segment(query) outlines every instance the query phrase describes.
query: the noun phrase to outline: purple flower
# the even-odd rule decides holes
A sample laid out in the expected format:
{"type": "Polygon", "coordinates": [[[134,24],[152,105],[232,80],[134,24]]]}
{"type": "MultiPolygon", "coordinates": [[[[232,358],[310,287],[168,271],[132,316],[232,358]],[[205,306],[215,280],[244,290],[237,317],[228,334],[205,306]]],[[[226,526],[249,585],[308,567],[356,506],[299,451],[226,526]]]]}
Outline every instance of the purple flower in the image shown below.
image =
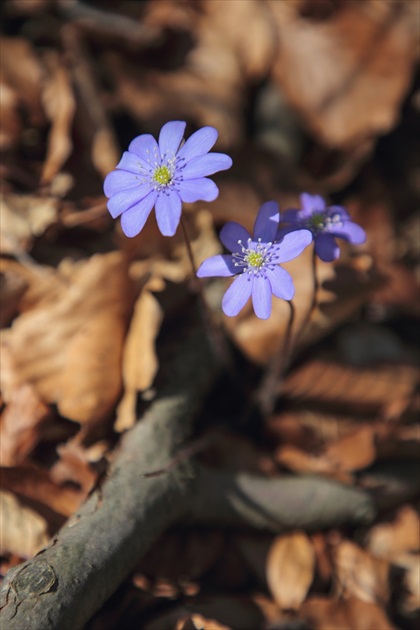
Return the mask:
{"type": "Polygon", "coordinates": [[[288,272],[279,266],[280,263],[289,261],[298,256],[312,240],[311,232],[307,230],[300,230],[286,235],[278,242],[274,240],[277,232],[280,218],[278,204],[272,200],[262,205],[255,221],[253,239],[244,227],[235,222],[228,222],[220,231],[220,238],[225,247],[233,253],[226,255],[216,255],[204,261],[197,272],[198,277],[221,276],[237,276],[224,295],[221,307],[227,316],[236,316],[241,310],[251,296],[255,314],[262,319],[270,318],[272,303],[272,294],[285,300],[292,300],[295,291],[292,278],[288,272]]]}
{"type": "Polygon", "coordinates": [[[108,198],[107,207],[113,218],[121,216],[121,225],[126,236],[133,237],[141,231],[153,207],[155,207],[157,223],[163,236],[174,236],[180,220],[182,202],[213,201],[219,194],[217,186],[207,176],[231,167],[232,161],[229,156],[219,153],[208,153],[216,141],[218,135],[217,130],[212,127],[205,127],[195,132],[184,144],[183,139],[186,123],[182,121],[172,121],[165,124],[160,131],[158,143],[151,134],[140,135],[133,140],[114,171],[110,172],[105,178],[104,191],[108,198]]]}
{"type": "Polygon", "coordinates": [[[302,210],[287,210],[282,216],[282,221],[287,225],[279,231],[278,237],[287,233],[305,228],[311,231],[313,235],[315,250],[320,259],[326,262],[330,262],[338,258],[340,250],[335,239],[341,238],[353,244],[363,244],[366,239],[366,234],[362,227],[352,221],[347,211],[342,206],[331,206],[327,207],[325,202],[321,196],[304,193],[301,197],[302,210]]]}

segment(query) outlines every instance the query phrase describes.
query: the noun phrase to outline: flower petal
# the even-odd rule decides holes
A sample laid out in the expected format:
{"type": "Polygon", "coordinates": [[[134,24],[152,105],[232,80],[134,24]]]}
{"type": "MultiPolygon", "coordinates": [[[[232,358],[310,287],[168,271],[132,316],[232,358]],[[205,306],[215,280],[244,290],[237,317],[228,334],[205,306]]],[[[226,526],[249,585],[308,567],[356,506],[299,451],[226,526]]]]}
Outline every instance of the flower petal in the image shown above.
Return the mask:
{"type": "Polygon", "coordinates": [[[338,214],[343,221],[346,220],[350,220],[350,216],[348,212],[344,207],[340,206],[331,206],[327,208],[330,215],[338,214]]]}
{"type": "Polygon", "coordinates": [[[254,240],[261,238],[261,242],[273,242],[275,238],[279,223],[280,215],[278,203],[274,201],[268,201],[262,205],[258,213],[254,226],[254,240]]]}
{"type": "Polygon", "coordinates": [[[170,158],[174,157],[177,152],[185,131],[186,126],[186,122],[182,121],[171,121],[162,126],[159,136],[159,146],[161,158],[164,160],[165,156],[170,158]]]}
{"type": "Polygon", "coordinates": [[[228,155],[220,153],[210,153],[193,159],[187,162],[187,164],[178,172],[184,179],[195,179],[208,176],[222,170],[229,169],[232,165],[232,160],[228,155]]]}
{"type": "Polygon", "coordinates": [[[295,224],[298,223],[300,216],[300,211],[298,210],[293,209],[289,209],[285,211],[281,214],[280,222],[295,224]]]}
{"type": "Polygon", "coordinates": [[[251,295],[253,282],[253,277],[247,273],[243,273],[237,277],[230,286],[224,295],[222,302],[222,309],[225,314],[232,317],[237,315],[245,305],[251,295]]]}
{"type": "Polygon", "coordinates": [[[336,227],[332,227],[329,232],[335,236],[335,237],[342,238],[353,244],[358,245],[364,243],[366,240],[366,235],[365,231],[362,227],[355,223],[350,221],[344,221],[342,226],[336,227]]]}
{"type": "Polygon", "coordinates": [[[312,242],[313,238],[312,233],[306,229],[299,229],[283,234],[281,240],[273,246],[272,250],[275,252],[274,263],[280,263],[287,262],[299,256],[306,247],[312,242]]]}
{"type": "Polygon", "coordinates": [[[152,166],[141,158],[136,154],[127,150],[123,154],[121,159],[116,168],[119,170],[123,170],[128,171],[135,174],[140,174],[143,176],[147,176],[148,173],[152,174],[152,166]]]}
{"type": "Polygon", "coordinates": [[[223,227],[220,232],[219,238],[223,244],[227,249],[233,253],[241,251],[241,247],[238,241],[241,241],[244,246],[247,246],[247,241],[252,238],[249,233],[243,226],[236,222],[227,222],[223,227]]]}
{"type": "Polygon", "coordinates": [[[326,262],[331,262],[339,257],[340,250],[335,240],[333,235],[325,233],[318,235],[315,239],[315,250],[320,259],[326,262]]]}
{"type": "Polygon", "coordinates": [[[158,166],[161,160],[159,148],[158,144],[155,139],[151,134],[143,134],[136,137],[129,145],[128,151],[134,153],[151,166],[158,166]]]}
{"type": "Polygon", "coordinates": [[[180,220],[182,203],[179,195],[174,189],[168,193],[161,192],[157,198],[155,207],[157,223],[161,233],[165,236],[174,236],[180,220]]]}
{"type": "Polygon", "coordinates": [[[183,202],[191,203],[200,200],[211,202],[216,199],[219,193],[219,190],[215,183],[211,180],[206,178],[201,178],[199,179],[183,181],[176,186],[183,202]]]}
{"type": "Polygon", "coordinates": [[[144,199],[124,212],[121,218],[121,226],[125,235],[129,237],[134,237],[141,231],[155,203],[157,194],[155,191],[151,191],[144,199]]]}
{"type": "Polygon", "coordinates": [[[139,186],[124,190],[117,193],[110,198],[107,203],[107,207],[112,217],[116,218],[135,204],[139,202],[151,192],[151,187],[148,185],[139,185],[139,186]]]}
{"type": "Polygon", "coordinates": [[[105,178],[103,187],[105,195],[109,198],[116,194],[116,193],[130,188],[137,187],[140,185],[139,176],[132,173],[126,171],[114,170],[109,173],[105,178]]]}
{"type": "Polygon", "coordinates": [[[183,158],[187,161],[199,156],[205,155],[214,145],[218,137],[218,133],[216,129],[210,126],[206,126],[193,133],[190,137],[180,149],[178,153],[178,157],[183,158]]]}
{"type": "Polygon", "coordinates": [[[307,193],[303,193],[300,197],[301,204],[302,208],[301,213],[302,218],[310,216],[315,212],[323,212],[326,208],[326,204],[324,200],[321,196],[317,195],[311,195],[307,193]]]}
{"type": "Polygon", "coordinates": [[[261,275],[255,277],[252,286],[252,301],[255,313],[260,319],[267,319],[271,316],[272,302],[272,291],[270,282],[268,277],[261,275]]]}
{"type": "Polygon", "coordinates": [[[238,270],[235,266],[231,255],[215,255],[205,260],[200,266],[197,272],[197,277],[212,277],[216,276],[225,277],[229,277],[237,274],[238,270]]]}
{"type": "Polygon", "coordinates": [[[272,269],[267,269],[267,275],[271,285],[272,293],[277,297],[286,300],[290,300],[294,297],[295,289],[291,275],[284,269],[279,266],[276,266],[272,269]]]}

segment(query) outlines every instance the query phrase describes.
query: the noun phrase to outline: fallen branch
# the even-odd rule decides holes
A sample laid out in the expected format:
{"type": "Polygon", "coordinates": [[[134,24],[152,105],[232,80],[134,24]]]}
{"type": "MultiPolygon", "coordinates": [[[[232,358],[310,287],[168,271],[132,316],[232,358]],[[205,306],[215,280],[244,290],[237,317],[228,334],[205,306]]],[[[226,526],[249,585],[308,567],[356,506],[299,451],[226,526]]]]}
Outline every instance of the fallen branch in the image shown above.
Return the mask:
{"type": "Polygon", "coordinates": [[[124,436],[110,476],[101,489],[95,492],[60,531],[49,547],[27,562],[9,571],[2,588],[2,600],[1,627],[10,630],[74,630],[82,628],[95,611],[106,601],[162,532],[186,513],[194,478],[194,468],[188,459],[181,461],[166,474],[146,476],[151,470],[165,469],[191,434],[193,417],[218,372],[218,366],[209,348],[202,330],[196,329],[182,345],[170,368],[170,382],[137,425],[124,436]]]}

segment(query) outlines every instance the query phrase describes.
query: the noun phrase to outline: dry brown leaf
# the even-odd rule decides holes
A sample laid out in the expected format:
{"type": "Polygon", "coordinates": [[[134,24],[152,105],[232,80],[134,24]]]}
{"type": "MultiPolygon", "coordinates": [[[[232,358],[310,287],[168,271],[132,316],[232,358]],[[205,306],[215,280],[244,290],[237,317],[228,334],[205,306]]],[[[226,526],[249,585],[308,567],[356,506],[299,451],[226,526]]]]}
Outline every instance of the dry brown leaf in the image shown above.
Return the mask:
{"type": "Polygon", "coordinates": [[[27,288],[27,283],[22,276],[10,270],[0,272],[0,298],[1,302],[0,319],[0,328],[3,328],[10,324],[12,320],[17,313],[20,301],[27,288]]]}
{"type": "Polygon", "coordinates": [[[0,151],[10,150],[14,146],[18,144],[22,128],[22,124],[19,114],[19,100],[17,95],[13,89],[0,78],[0,109],[2,113],[0,120],[0,151]]]}
{"type": "Polygon", "coordinates": [[[376,524],[370,530],[368,535],[367,546],[370,552],[376,556],[383,558],[396,563],[401,555],[405,556],[409,552],[420,551],[420,518],[418,513],[411,505],[405,505],[398,510],[393,520],[376,524]]]}
{"type": "Polygon", "coordinates": [[[296,531],[276,538],[269,551],[267,559],[267,582],[274,599],[282,609],[298,609],[306,597],[314,577],[315,563],[315,555],[311,542],[304,532],[296,531]]]}
{"type": "Polygon", "coordinates": [[[55,462],[50,471],[50,477],[52,481],[58,485],[62,485],[68,482],[72,482],[80,487],[85,497],[89,494],[96,482],[98,475],[91,467],[88,458],[88,453],[79,443],[77,438],[68,441],[64,444],[58,445],[56,450],[59,456],[59,461],[55,462]]]}
{"type": "Polygon", "coordinates": [[[71,130],[76,106],[69,74],[63,60],[56,51],[49,51],[44,54],[44,62],[48,75],[44,83],[42,95],[42,101],[48,117],[51,123],[51,127],[48,138],[47,153],[41,175],[41,183],[49,184],[65,163],[72,150],[71,130]]]}
{"type": "MultiPolygon", "coordinates": [[[[41,102],[42,67],[33,48],[27,39],[3,37],[0,41],[1,52],[0,61],[0,71],[2,79],[9,87],[13,92],[19,103],[23,108],[29,120],[29,124],[38,128],[42,126],[45,122],[45,116],[41,102]]],[[[2,125],[7,121],[2,120],[2,125]]]]}
{"type": "Polygon", "coordinates": [[[271,64],[275,48],[275,35],[270,21],[271,17],[259,1],[230,2],[220,11],[220,3],[212,0],[204,0],[197,11],[195,4],[176,0],[170,3],[163,3],[158,0],[147,4],[143,23],[162,30],[178,28],[180,36],[192,34],[194,45],[187,53],[181,67],[169,73],[152,70],[139,70],[138,64],[130,66],[125,59],[115,53],[106,55],[106,63],[116,84],[118,98],[125,107],[141,120],[164,120],[170,118],[186,118],[194,120],[200,125],[211,125],[216,127],[225,145],[230,145],[242,138],[244,128],[243,119],[237,112],[241,110],[247,80],[253,82],[265,76],[271,64]],[[245,37],[243,24],[247,25],[245,37]]]}
{"type": "Polygon", "coordinates": [[[351,541],[343,541],[335,549],[333,555],[336,580],[336,590],[341,597],[347,598],[354,597],[365,602],[376,603],[383,606],[387,604],[389,599],[389,574],[390,566],[388,561],[374,557],[351,541]]]}
{"type": "Polygon", "coordinates": [[[311,4],[300,2],[281,2],[270,0],[269,5],[273,21],[279,33],[279,51],[274,64],[273,74],[288,102],[299,112],[307,126],[328,146],[336,148],[348,148],[390,130],[397,122],[400,104],[409,87],[418,51],[416,45],[415,10],[414,3],[391,0],[387,2],[350,2],[331,4],[331,13],[323,19],[311,19],[311,4]],[[302,6],[309,7],[306,14],[302,6]]]}
{"type": "Polygon", "coordinates": [[[401,604],[402,614],[413,616],[418,615],[420,608],[420,554],[411,554],[406,556],[405,564],[404,567],[406,571],[403,579],[403,583],[406,590],[403,596],[401,604]]]}
{"type": "Polygon", "coordinates": [[[325,450],[323,455],[331,464],[335,468],[346,471],[354,471],[366,468],[375,461],[377,453],[375,443],[375,430],[370,426],[363,426],[355,432],[332,443],[325,450]]]}
{"type": "Polygon", "coordinates": [[[15,255],[29,249],[34,237],[42,235],[48,227],[56,221],[58,206],[58,199],[51,197],[43,197],[32,195],[22,195],[10,193],[2,196],[0,206],[0,246],[2,253],[7,254],[15,255]]]}
{"type": "Polygon", "coordinates": [[[231,630],[228,626],[218,623],[216,620],[203,617],[201,614],[192,614],[178,620],[175,627],[175,630],[231,630]]]}
{"type": "Polygon", "coordinates": [[[247,599],[230,597],[215,596],[213,597],[202,597],[195,599],[191,603],[176,608],[167,613],[154,618],[146,622],[143,626],[144,630],[173,630],[178,620],[188,618],[188,615],[200,615],[208,620],[215,620],[216,623],[226,626],[230,629],[253,630],[260,628],[263,621],[263,616],[258,606],[253,602],[247,599]]]}
{"type": "Polygon", "coordinates": [[[123,362],[123,369],[124,394],[117,408],[117,418],[114,429],[119,432],[129,429],[136,421],[136,400],[137,394],[150,388],[158,370],[158,362],[155,349],[155,341],[159,331],[163,317],[162,310],[157,300],[150,291],[144,288],[136,302],[124,349],[123,362]]]}
{"type": "Polygon", "coordinates": [[[122,349],[128,315],[131,309],[132,299],[131,285],[128,279],[126,262],[120,253],[115,252],[104,255],[96,255],[87,261],[74,264],[65,261],[53,276],[49,292],[45,287],[38,303],[17,318],[10,329],[5,331],[3,342],[13,354],[20,381],[32,383],[45,401],[57,404],[60,413],[71,420],[83,423],[93,422],[104,418],[114,406],[121,391],[121,365],[122,349]]]}
{"type": "Polygon", "coordinates": [[[29,558],[34,556],[40,549],[46,545],[49,539],[47,531],[48,526],[44,518],[32,509],[23,505],[12,493],[2,490],[0,492],[0,509],[2,516],[2,522],[0,542],[0,554],[12,553],[22,558],[29,558]]]}
{"type": "Polygon", "coordinates": [[[340,629],[363,630],[397,630],[395,626],[391,624],[382,608],[375,604],[370,603],[353,598],[342,601],[338,601],[325,597],[312,597],[305,602],[300,611],[300,616],[307,622],[311,629],[316,630],[336,630],[340,629]]]}
{"type": "Polygon", "coordinates": [[[58,514],[67,517],[71,516],[77,509],[85,498],[85,494],[81,491],[67,487],[60,487],[52,481],[48,472],[37,467],[24,465],[16,468],[2,468],[1,473],[0,482],[1,488],[46,506],[58,514]]]}
{"type": "Polygon", "coordinates": [[[41,427],[51,414],[50,408],[42,401],[33,385],[25,383],[13,390],[7,405],[0,418],[1,435],[0,446],[0,466],[14,466],[20,464],[38,443],[41,435],[41,427]]]}
{"type": "Polygon", "coordinates": [[[312,359],[290,374],[286,379],[283,386],[283,393],[292,399],[301,399],[340,404],[340,408],[347,404],[359,409],[386,413],[386,409],[398,400],[409,400],[418,382],[418,369],[411,365],[399,365],[398,369],[390,365],[382,365],[371,368],[354,367],[323,359],[312,359]]]}

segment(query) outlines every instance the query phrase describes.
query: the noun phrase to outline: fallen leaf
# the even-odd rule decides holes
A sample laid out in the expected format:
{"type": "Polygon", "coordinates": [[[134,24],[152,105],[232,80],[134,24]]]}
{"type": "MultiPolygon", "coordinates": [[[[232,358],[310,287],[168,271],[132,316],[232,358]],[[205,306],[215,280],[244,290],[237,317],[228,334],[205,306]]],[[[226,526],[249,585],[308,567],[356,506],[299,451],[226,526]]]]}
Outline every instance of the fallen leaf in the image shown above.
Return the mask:
{"type": "Polygon", "coordinates": [[[114,406],[121,391],[121,368],[122,348],[128,316],[131,310],[132,293],[127,271],[127,265],[120,253],[116,252],[104,255],[96,255],[86,261],[73,264],[65,261],[53,277],[51,283],[45,278],[46,285],[38,302],[18,317],[4,334],[3,342],[13,354],[20,381],[32,383],[45,401],[57,404],[60,414],[72,420],[82,423],[94,422],[105,417],[114,406]],[[29,357],[27,351],[28,347],[32,349],[29,357]]]}
{"type": "Polygon", "coordinates": [[[397,630],[395,626],[391,624],[382,608],[375,604],[370,603],[353,598],[342,601],[338,601],[325,597],[311,597],[305,602],[300,610],[300,615],[305,622],[314,630],[335,630],[342,629],[361,630],[397,630]]]}
{"type": "Polygon", "coordinates": [[[71,482],[79,486],[86,497],[95,485],[98,475],[90,465],[87,452],[80,444],[77,437],[57,446],[57,452],[59,459],[53,465],[50,470],[50,477],[52,481],[58,485],[62,485],[66,483],[71,482]]]}
{"type": "Polygon", "coordinates": [[[2,518],[2,523],[0,543],[0,553],[3,555],[7,553],[12,553],[22,558],[30,558],[48,543],[49,537],[47,531],[47,523],[44,518],[32,509],[23,505],[12,493],[0,490],[0,503],[2,518]]]}
{"type": "Polygon", "coordinates": [[[44,53],[43,60],[48,74],[43,86],[42,99],[47,115],[51,123],[47,146],[47,153],[41,175],[41,183],[49,184],[62,167],[71,153],[73,145],[71,137],[71,131],[75,109],[75,103],[71,81],[67,68],[56,51],[51,50],[44,53]]]}
{"type": "Polygon", "coordinates": [[[341,597],[347,598],[354,597],[360,600],[385,606],[389,599],[389,575],[390,565],[387,561],[373,556],[351,541],[345,540],[334,549],[333,557],[336,581],[336,590],[341,597]]]}
{"type": "Polygon", "coordinates": [[[1,473],[0,482],[1,486],[5,491],[9,491],[33,501],[46,506],[58,514],[67,517],[71,516],[78,508],[86,496],[81,491],[74,488],[66,487],[61,487],[54,483],[51,479],[48,471],[32,465],[22,465],[18,467],[2,468],[1,473]]]}
{"type": "Polygon", "coordinates": [[[374,462],[377,454],[375,442],[375,431],[369,426],[363,426],[352,434],[335,441],[326,448],[322,456],[332,463],[330,464],[335,468],[346,471],[354,471],[366,468],[374,462]]]}
{"type": "Polygon", "coordinates": [[[47,228],[56,221],[58,208],[58,199],[51,197],[44,197],[33,195],[24,195],[9,193],[1,197],[0,210],[0,245],[3,253],[14,255],[29,250],[34,238],[43,234],[47,228]]]}
{"type": "Polygon", "coordinates": [[[336,362],[323,359],[313,359],[306,362],[299,368],[293,371],[285,380],[282,390],[283,394],[293,399],[300,399],[316,401],[321,401],[332,404],[339,404],[341,408],[346,405],[350,405],[359,410],[372,411],[384,411],[398,399],[406,400],[411,397],[417,385],[418,379],[418,369],[412,365],[399,365],[397,371],[393,365],[379,365],[374,368],[354,367],[336,362]]]}
{"type": "Polygon", "coordinates": [[[0,296],[2,307],[0,313],[0,329],[8,326],[18,311],[18,305],[27,288],[27,283],[22,276],[10,270],[0,271],[0,296]]]}
{"type": "Polygon", "coordinates": [[[0,458],[1,466],[15,466],[23,462],[27,456],[32,451],[39,441],[42,434],[41,429],[46,420],[51,416],[51,410],[40,398],[34,386],[28,383],[24,383],[13,390],[6,407],[1,415],[0,422],[2,437],[0,441],[0,458]]]}
{"type": "Polygon", "coordinates": [[[280,2],[270,0],[269,5],[274,26],[279,34],[279,51],[274,61],[273,75],[286,99],[300,115],[307,126],[329,147],[346,149],[390,130],[397,123],[400,104],[409,88],[417,55],[415,43],[417,35],[414,26],[414,6],[394,0],[385,3],[371,2],[341,2],[331,6],[331,13],[323,19],[311,19],[311,5],[306,14],[304,9],[309,3],[299,2],[280,2]]]}
{"type": "Polygon", "coordinates": [[[266,571],[269,588],[277,604],[283,609],[298,609],[306,597],[314,577],[315,565],[315,555],[311,542],[304,532],[297,531],[276,538],[268,553],[266,571]]]}
{"type": "Polygon", "coordinates": [[[377,557],[384,558],[392,562],[398,563],[398,559],[401,555],[405,556],[409,552],[420,551],[420,518],[418,513],[411,505],[405,505],[399,509],[392,520],[379,523],[372,527],[369,532],[367,539],[367,547],[370,552],[377,557]]]}
{"type": "Polygon", "coordinates": [[[123,363],[123,372],[124,394],[117,408],[117,417],[114,429],[119,432],[129,429],[137,421],[136,408],[137,394],[150,388],[158,370],[158,361],[155,348],[155,341],[159,331],[163,317],[162,310],[157,300],[150,291],[144,288],[136,302],[124,348],[123,363]]]}

